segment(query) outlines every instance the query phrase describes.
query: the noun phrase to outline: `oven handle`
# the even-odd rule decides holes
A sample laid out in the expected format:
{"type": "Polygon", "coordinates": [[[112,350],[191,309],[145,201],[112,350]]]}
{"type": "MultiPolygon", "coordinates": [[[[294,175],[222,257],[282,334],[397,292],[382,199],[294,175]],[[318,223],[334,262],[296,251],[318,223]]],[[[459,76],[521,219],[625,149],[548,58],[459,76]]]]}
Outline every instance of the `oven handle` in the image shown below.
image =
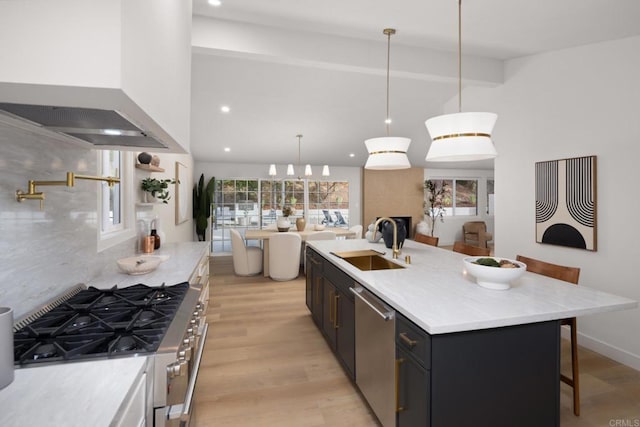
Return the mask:
{"type": "Polygon", "coordinates": [[[208,323],[205,322],[199,345],[194,362],[194,366],[189,381],[187,392],[184,403],[170,406],[167,410],[167,419],[179,419],[185,422],[189,421],[191,413],[191,407],[201,360],[204,349],[208,327],[208,323]]]}

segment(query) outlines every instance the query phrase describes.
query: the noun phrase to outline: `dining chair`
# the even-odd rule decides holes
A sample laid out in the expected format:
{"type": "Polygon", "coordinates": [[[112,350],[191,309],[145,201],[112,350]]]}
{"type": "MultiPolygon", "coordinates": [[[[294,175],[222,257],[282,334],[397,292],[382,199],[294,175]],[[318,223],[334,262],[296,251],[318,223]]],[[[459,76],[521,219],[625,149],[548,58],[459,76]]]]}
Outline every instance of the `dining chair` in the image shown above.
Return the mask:
{"type": "Polygon", "coordinates": [[[300,272],[300,249],[302,241],[300,234],[293,232],[280,232],[270,237],[269,242],[269,275],[273,280],[280,281],[288,281],[297,278],[300,272]]]}
{"type": "Polygon", "coordinates": [[[232,248],[232,254],[234,270],[235,274],[241,276],[249,276],[259,274],[262,270],[263,254],[260,248],[251,246],[247,247],[241,234],[236,229],[230,229],[232,248]]]}
{"type": "Polygon", "coordinates": [[[422,243],[433,246],[438,246],[439,238],[418,233],[416,233],[413,239],[417,242],[422,243]]]}
{"type": "Polygon", "coordinates": [[[363,226],[361,225],[355,225],[351,227],[348,230],[353,232],[356,239],[360,239],[362,238],[363,226]]]}
{"type": "Polygon", "coordinates": [[[483,248],[475,246],[470,245],[459,241],[454,242],[453,251],[456,252],[465,254],[471,256],[490,256],[490,248],[483,248]]]}
{"type": "MultiPolygon", "coordinates": [[[[579,280],[580,268],[576,267],[571,267],[554,264],[539,260],[519,255],[515,259],[526,264],[528,271],[571,283],[577,285],[579,280]]],[[[573,388],[573,410],[575,415],[579,417],[580,411],[579,388],[579,371],[578,358],[577,335],[577,319],[575,317],[561,320],[561,325],[568,325],[570,329],[571,363],[572,377],[570,378],[562,373],[559,379],[573,388]]]]}

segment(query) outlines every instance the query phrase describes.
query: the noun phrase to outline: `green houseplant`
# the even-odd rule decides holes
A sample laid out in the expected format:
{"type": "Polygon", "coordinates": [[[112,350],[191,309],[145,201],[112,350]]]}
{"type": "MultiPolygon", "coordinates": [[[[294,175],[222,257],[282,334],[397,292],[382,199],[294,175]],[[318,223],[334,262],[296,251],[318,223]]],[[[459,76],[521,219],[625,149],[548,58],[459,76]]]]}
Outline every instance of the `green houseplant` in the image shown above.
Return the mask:
{"type": "Polygon", "coordinates": [[[202,174],[198,182],[193,189],[193,216],[195,224],[196,232],[199,241],[205,241],[206,231],[208,225],[208,221],[211,214],[211,205],[214,199],[215,183],[215,176],[210,179],[205,188],[204,181],[204,174],[202,174]]]}
{"type": "Polygon", "coordinates": [[[168,184],[175,184],[176,180],[169,179],[144,178],[141,182],[141,189],[152,197],[157,199],[161,201],[162,203],[167,204],[171,197],[168,188],[168,184]]]}

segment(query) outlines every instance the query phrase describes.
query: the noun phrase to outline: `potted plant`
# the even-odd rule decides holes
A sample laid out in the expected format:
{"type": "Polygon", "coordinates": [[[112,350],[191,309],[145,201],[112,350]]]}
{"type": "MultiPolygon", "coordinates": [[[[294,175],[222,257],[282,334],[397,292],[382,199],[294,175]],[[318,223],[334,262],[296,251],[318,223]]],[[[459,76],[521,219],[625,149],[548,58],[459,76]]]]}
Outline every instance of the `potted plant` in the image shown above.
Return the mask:
{"type": "Polygon", "coordinates": [[[205,241],[206,231],[207,228],[212,206],[211,205],[214,199],[215,177],[210,178],[205,188],[204,181],[204,174],[201,174],[198,184],[193,187],[193,216],[195,224],[196,232],[199,241],[205,241]]]}
{"type": "Polygon", "coordinates": [[[444,222],[444,217],[446,211],[443,205],[444,199],[450,195],[448,186],[444,183],[439,187],[431,180],[426,180],[424,183],[427,198],[424,202],[424,213],[429,219],[430,234],[433,236],[436,223],[438,219],[442,222],[444,222]]]}
{"type": "Polygon", "coordinates": [[[150,202],[154,199],[160,200],[162,203],[167,204],[170,199],[170,195],[168,189],[168,184],[174,184],[177,182],[173,179],[166,179],[146,178],[141,181],[141,188],[147,202],[150,202]]]}

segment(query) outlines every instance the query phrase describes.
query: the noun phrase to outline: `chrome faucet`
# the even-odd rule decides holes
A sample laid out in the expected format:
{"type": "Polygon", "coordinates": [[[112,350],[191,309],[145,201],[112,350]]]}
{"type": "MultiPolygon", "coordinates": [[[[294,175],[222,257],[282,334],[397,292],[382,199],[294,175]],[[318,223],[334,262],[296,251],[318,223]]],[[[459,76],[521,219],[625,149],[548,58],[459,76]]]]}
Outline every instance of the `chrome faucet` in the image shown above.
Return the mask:
{"type": "Polygon", "coordinates": [[[381,221],[386,220],[390,221],[393,225],[393,234],[392,255],[393,259],[397,259],[399,254],[400,254],[400,250],[398,249],[397,238],[397,231],[398,231],[396,222],[392,218],[386,217],[380,217],[375,223],[373,233],[377,232],[378,226],[381,221]]]}

